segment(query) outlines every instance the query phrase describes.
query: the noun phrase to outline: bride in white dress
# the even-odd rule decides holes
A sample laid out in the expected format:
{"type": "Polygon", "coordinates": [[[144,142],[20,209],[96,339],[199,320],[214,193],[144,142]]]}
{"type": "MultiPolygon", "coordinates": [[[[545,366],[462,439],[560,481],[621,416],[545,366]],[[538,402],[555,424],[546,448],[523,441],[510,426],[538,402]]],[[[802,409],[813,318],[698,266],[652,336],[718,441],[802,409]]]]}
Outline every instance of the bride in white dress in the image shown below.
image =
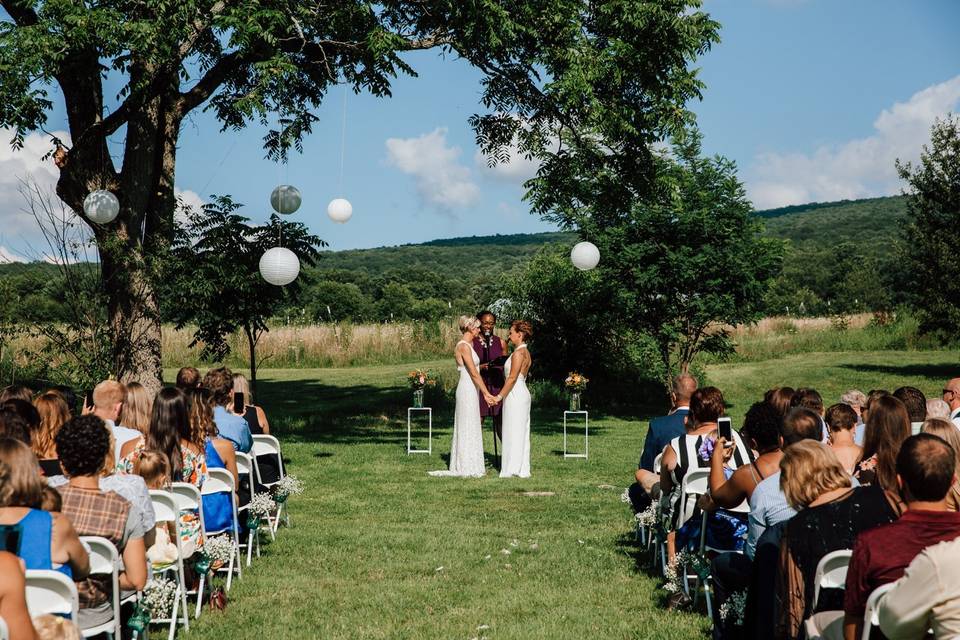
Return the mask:
{"type": "Polygon", "coordinates": [[[505,364],[506,382],[500,394],[494,398],[498,402],[502,401],[502,453],[500,477],[530,477],[530,421],[531,399],[525,380],[532,364],[532,360],[525,341],[532,336],[530,322],[519,320],[512,323],[509,335],[510,342],[515,346],[515,350],[505,364]]]}
{"type": "Polygon", "coordinates": [[[481,477],[485,475],[485,466],[480,411],[477,395],[478,389],[489,404],[495,404],[494,398],[489,393],[479,373],[479,358],[472,346],[472,341],[480,334],[480,321],[472,316],[461,316],[459,326],[463,334],[455,349],[455,357],[458,367],[459,379],[456,391],[455,416],[450,458],[448,470],[430,471],[430,475],[439,476],[481,477]]]}

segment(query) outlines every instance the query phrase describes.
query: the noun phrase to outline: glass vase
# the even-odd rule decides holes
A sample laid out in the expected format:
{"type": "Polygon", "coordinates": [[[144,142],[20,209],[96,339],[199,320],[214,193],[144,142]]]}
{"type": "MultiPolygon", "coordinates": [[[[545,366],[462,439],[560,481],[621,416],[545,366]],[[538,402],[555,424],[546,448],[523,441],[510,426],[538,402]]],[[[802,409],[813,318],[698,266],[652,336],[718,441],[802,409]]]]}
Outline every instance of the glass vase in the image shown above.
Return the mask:
{"type": "Polygon", "coordinates": [[[424,389],[418,389],[413,391],[413,408],[422,408],[424,405],[424,389]]]}
{"type": "Polygon", "coordinates": [[[571,392],[569,400],[569,411],[580,411],[581,403],[581,394],[578,392],[571,392]]]}

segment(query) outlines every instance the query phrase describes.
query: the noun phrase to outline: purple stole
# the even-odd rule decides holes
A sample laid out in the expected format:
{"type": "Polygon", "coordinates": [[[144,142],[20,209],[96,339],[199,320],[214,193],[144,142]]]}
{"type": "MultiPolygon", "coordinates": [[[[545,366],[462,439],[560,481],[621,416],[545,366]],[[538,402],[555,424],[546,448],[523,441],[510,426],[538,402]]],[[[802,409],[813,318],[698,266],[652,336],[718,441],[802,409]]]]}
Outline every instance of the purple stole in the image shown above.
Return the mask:
{"type": "MultiPolygon", "coordinates": [[[[500,339],[495,334],[491,337],[489,346],[482,335],[474,339],[472,345],[480,360],[480,364],[485,364],[505,355],[500,339]]],[[[505,381],[503,368],[501,366],[480,371],[481,376],[491,395],[497,395],[504,385],[505,381]]],[[[480,395],[479,400],[481,418],[488,416],[499,416],[502,408],[502,403],[491,408],[480,395]]]]}

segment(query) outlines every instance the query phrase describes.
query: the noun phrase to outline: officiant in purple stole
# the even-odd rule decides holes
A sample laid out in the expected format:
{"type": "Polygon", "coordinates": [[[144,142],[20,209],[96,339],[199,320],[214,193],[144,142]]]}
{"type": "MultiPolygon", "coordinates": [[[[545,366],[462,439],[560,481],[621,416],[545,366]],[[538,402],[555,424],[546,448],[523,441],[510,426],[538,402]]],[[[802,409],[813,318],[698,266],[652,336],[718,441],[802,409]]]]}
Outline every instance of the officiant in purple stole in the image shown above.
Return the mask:
{"type": "MultiPolygon", "coordinates": [[[[505,382],[504,373],[504,358],[507,354],[507,346],[503,339],[495,334],[496,316],[490,311],[484,311],[476,316],[481,323],[481,333],[473,342],[473,347],[479,358],[480,362],[479,372],[490,394],[497,395],[503,387],[505,382]]],[[[488,416],[492,417],[495,435],[494,446],[496,452],[496,438],[501,438],[501,415],[502,403],[492,406],[488,405],[482,396],[479,397],[481,421],[488,416]]]]}

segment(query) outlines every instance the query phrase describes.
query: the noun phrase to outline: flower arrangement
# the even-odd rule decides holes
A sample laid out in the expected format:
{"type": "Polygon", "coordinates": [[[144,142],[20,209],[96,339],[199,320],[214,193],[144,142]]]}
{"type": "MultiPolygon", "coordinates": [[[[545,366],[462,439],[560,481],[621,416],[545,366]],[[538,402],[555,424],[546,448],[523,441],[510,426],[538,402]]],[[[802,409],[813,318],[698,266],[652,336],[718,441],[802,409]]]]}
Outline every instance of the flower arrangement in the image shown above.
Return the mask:
{"type": "Polygon", "coordinates": [[[419,391],[429,386],[433,386],[436,384],[436,380],[430,376],[429,371],[421,369],[416,369],[408,373],[407,378],[410,388],[415,391],[419,391]]]}
{"type": "Polygon", "coordinates": [[[228,534],[212,536],[206,538],[202,551],[210,560],[212,568],[216,569],[229,563],[233,552],[233,540],[228,534]]]}
{"type": "Polygon", "coordinates": [[[276,503],[283,503],[292,495],[299,495],[303,493],[304,487],[303,482],[299,480],[296,476],[288,475],[281,479],[273,489],[273,498],[276,503]]]}
{"type": "Polygon", "coordinates": [[[259,527],[261,521],[267,519],[276,510],[277,505],[273,498],[267,493],[257,493],[251,499],[248,505],[248,527],[252,529],[259,527]]]}
{"type": "Polygon", "coordinates": [[[645,510],[635,514],[635,518],[638,524],[649,529],[654,529],[659,523],[658,503],[653,503],[645,510]]]}
{"type": "Polygon", "coordinates": [[[149,611],[151,618],[156,619],[168,618],[171,615],[177,595],[177,586],[175,582],[169,579],[160,578],[150,581],[145,587],[141,601],[144,607],[149,611]]]}
{"type": "Polygon", "coordinates": [[[721,605],[719,613],[722,620],[727,621],[732,619],[732,623],[737,626],[743,626],[745,619],[745,613],[747,601],[747,591],[737,591],[732,593],[728,599],[721,605]]]}
{"type": "Polygon", "coordinates": [[[589,379],[585,376],[577,372],[570,372],[565,381],[566,389],[572,393],[581,393],[585,391],[589,379]]]}
{"type": "Polygon", "coordinates": [[[674,563],[667,566],[664,571],[665,579],[664,589],[670,593],[677,593],[684,590],[683,585],[686,580],[687,568],[691,570],[703,579],[710,574],[710,561],[705,557],[695,551],[681,550],[676,553],[674,563]]]}
{"type": "Polygon", "coordinates": [[[620,497],[620,501],[623,503],[627,504],[631,504],[631,501],[629,493],[629,488],[625,488],[623,492],[620,497]]]}

